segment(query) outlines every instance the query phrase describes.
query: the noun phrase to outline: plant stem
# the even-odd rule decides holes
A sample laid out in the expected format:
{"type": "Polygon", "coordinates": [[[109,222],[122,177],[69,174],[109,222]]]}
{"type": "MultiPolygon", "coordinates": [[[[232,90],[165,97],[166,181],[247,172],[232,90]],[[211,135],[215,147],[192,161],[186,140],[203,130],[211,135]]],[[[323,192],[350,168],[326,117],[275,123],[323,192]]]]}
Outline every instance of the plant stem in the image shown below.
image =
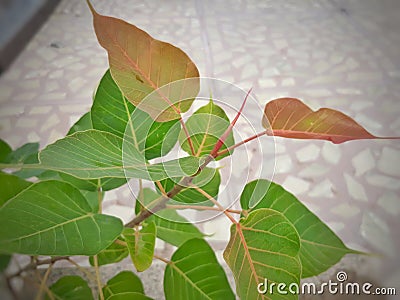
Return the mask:
{"type": "Polygon", "coordinates": [[[38,293],[35,298],[37,300],[38,300],[42,299],[42,295],[44,288],[45,290],[47,280],[48,280],[49,275],[51,272],[52,268],[54,264],[55,263],[50,263],[49,267],[48,268],[45,273],[44,277],[40,280],[41,282],[40,287],[38,293]]]}
{"type": "Polygon", "coordinates": [[[6,276],[7,279],[11,279],[20,275],[24,272],[26,272],[34,269],[38,267],[36,266],[43,265],[48,265],[53,264],[58,261],[61,260],[69,260],[69,257],[67,256],[61,256],[59,257],[54,257],[50,259],[40,260],[30,262],[30,263],[18,271],[10,275],[6,276]]]}
{"type": "Polygon", "coordinates": [[[210,195],[205,191],[204,190],[197,186],[192,184],[191,186],[193,187],[199,192],[206,197],[211,201],[229,218],[232,223],[237,224],[237,222],[229,212],[217,201],[210,195]]]}
{"type": "Polygon", "coordinates": [[[113,242],[116,244],[123,246],[127,246],[127,243],[124,241],[122,241],[118,239],[117,239],[113,242]]]}
{"type": "Polygon", "coordinates": [[[221,147],[223,146],[226,139],[228,137],[236,123],[240,116],[242,112],[247,101],[248,97],[251,92],[252,88],[250,88],[246,95],[246,96],[237,114],[233,120],[225,131],[219,138],[217,142],[214,147],[210,153],[210,155],[214,157],[214,158],[218,156],[217,154],[221,147]]]}
{"type": "Polygon", "coordinates": [[[102,212],[102,203],[103,197],[101,183],[101,179],[98,179],[97,197],[98,199],[98,213],[101,214],[102,212]]]}
{"type": "Polygon", "coordinates": [[[231,151],[232,150],[246,143],[262,136],[267,134],[269,132],[267,131],[262,131],[264,132],[257,133],[257,134],[250,137],[240,142],[225,149],[217,153],[217,156],[219,156],[231,151]]]}
{"type": "Polygon", "coordinates": [[[240,214],[241,214],[241,210],[227,209],[222,208],[222,209],[219,207],[199,206],[193,205],[166,205],[166,208],[169,209],[191,209],[217,211],[223,211],[225,210],[231,213],[240,214]]]}
{"type": "Polygon", "coordinates": [[[181,125],[187,139],[191,152],[193,156],[196,156],[196,152],[195,152],[193,144],[188,130],[185,123],[182,118],[181,116],[180,121],[181,125]]]}
{"type": "Polygon", "coordinates": [[[154,254],[153,257],[159,260],[165,262],[163,263],[169,264],[172,262],[168,260],[159,256],[154,254]]]}
{"type": "Polygon", "coordinates": [[[167,195],[167,193],[164,188],[160,182],[161,181],[157,181],[155,182],[157,186],[163,195],[167,195]]]}
{"type": "Polygon", "coordinates": [[[183,189],[190,185],[196,175],[197,176],[214,158],[209,154],[205,159],[203,163],[198,170],[194,175],[185,177],[177,184],[165,195],[163,195],[154,202],[154,206],[147,208],[139,213],[133,220],[124,225],[125,227],[129,227],[133,228],[134,226],[138,225],[143,221],[152,215],[156,212],[165,208],[166,208],[166,204],[168,200],[176,195],[183,189]]]}
{"type": "Polygon", "coordinates": [[[102,289],[102,285],[100,275],[98,262],[98,258],[96,254],[93,258],[94,258],[94,264],[96,276],[96,281],[97,283],[99,296],[100,300],[104,300],[104,295],[102,289]]]}
{"type": "Polygon", "coordinates": [[[95,276],[86,269],[85,268],[81,266],[70,258],[69,257],[68,262],[73,265],[80,271],[84,274],[85,274],[88,279],[94,282],[96,282],[96,276],[95,276]]]}

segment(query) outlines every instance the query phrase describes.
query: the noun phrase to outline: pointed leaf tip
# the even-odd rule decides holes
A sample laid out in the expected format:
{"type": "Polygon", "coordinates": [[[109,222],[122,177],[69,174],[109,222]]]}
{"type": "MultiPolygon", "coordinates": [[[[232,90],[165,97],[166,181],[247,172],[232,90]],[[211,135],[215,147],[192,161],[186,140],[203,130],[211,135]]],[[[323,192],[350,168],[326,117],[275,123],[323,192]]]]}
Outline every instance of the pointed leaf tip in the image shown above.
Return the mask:
{"type": "Polygon", "coordinates": [[[266,104],[262,121],[263,127],[270,131],[267,135],[271,135],[297,139],[315,139],[331,141],[333,143],[337,144],[352,140],[365,139],[399,139],[400,137],[378,137],[371,134],[353,119],[339,111],[327,108],[321,108],[315,112],[300,100],[295,98],[280,98],[271,101],[266,104]]]}
{"type": "Polygon", "coordinates": [[[89,0],[86,0],[88,6],[92,14],[97,14],[97,13],[93,6],[89,0]]]}
{"type": "Polygon", "coordinates": [[[187,54],[180,49],[168,43],[153,38],[146,32],[131,24],[117,18],[98,14],[88,0],[88,4],[94,18],[94,28],[99,43],[108,53],[109,64],[112,77],[124,96],[135,106],[149,114],[152,119],[161,122],[165,122],[182,118],[180,114],[189,110],[200,89],[199,71],[194,63],[187,54]]]}

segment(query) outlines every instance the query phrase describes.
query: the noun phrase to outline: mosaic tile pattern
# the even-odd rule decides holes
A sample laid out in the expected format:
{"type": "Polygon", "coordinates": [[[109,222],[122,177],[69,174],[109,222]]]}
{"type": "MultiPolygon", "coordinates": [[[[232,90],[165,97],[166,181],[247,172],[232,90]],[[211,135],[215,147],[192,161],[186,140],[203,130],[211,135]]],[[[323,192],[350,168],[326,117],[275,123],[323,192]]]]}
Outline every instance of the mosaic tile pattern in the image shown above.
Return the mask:
{"type": "MultiPolygon", "coordinates": [[[[194,60],[203,76],[214,77],[235,83],[245,90],[252,87],[256,97],[261,105],[274,98],[288,96],[301,98],[313,108],[328,107],[341,110],[354,118],[374,134],[384,136],[400,136],[400,63],[398,52],[400,45],[400,3],[394,0],[378,1],[369,0],[247,1],[146,1],[111,1],[93,1],[99,12],[124,19],[142,28],[157,38],[181,47],[194,60]]],[[[276,162],[274,180],[292,192],[333,229],[349,247],[385,255],[377,264],[370,264],[374,272],[366,271],[373,280],[387,284],[400,282],[400,263],[396,255],[400,250],[400,142],[387,140],[359,141],[337,145],[319,141],[301,141],[276,138],[275,150],[276,162]]],[[[81,114],[89,109],[94,88],[107,67],[106,53],[97,43],[92,27],[90,14],[83,1],[65,0],[0,80],[0,135],[14,147],[29,141],[40,141],[42,147],[62,137],[81,114]]],[[[134,202],[127,189],[119,189],[108,194],[104,211],[129,219],[132,215],[130,207],[134,202]]],[[[208,233],[216,233],[209,239],[221,251],[226,244],[229,223],[222,217],[200,226],[208,233]]],[[[269,151],[251,153],[249,166],[240,171],[254,173],[260,160],[269,151]]],[[[233,185],[242,181],[242,173],[235,173],[228,184],[233,185]]],[[[163,243],[159,243],[158,251],[171,251],[163,243]]],[[[237,159],[246,158],[246,152],[236,151],[237,159]]],[[[251,112],[257,120],[261,119],[257,111],[251,112]]]]}

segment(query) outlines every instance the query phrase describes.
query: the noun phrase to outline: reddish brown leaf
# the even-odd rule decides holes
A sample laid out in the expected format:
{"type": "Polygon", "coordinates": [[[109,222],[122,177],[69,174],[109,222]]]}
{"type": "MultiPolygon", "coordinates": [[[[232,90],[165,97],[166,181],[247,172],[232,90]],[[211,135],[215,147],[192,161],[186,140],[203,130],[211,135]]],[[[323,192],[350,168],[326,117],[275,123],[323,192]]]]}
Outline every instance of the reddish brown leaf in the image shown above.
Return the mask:
{"type": "MultiPolygon", "coordinates": [[[[363,139],[390,139],[391,137],[377,137],[371,134],[350,117],[336,110],[326,108],[322,108],[317,111],[313,111],[299,99],[291,98],[278,98],[266,104],[262,122],[263,126],[267,131],[272,130],[268,134],[282,137],[300,139],[314,139],[327,140],[337,144],[352,140],[363,139]]],[[[392,137],[398,139],[399,137],[392,137]]]]}
{"type": "Polygon", "coordinates": [[[153,119],[159,121],[166,121],[180,118],[180,113],[187,111],[190,107],[199,90],[199,73],[195,65],[183,51],[173,45],[155,39],[145,32],[133,25],[119,19],[98,14],[88,0],[89,7],[93,15],[95,31],[100,45],[107,50],[108,54],[111,75],[126,98],[137,107],[147,95],[148,96],[140,108],[150,114],[153,119]],[[176,81],[191,78],[163,88],[162,87],[176,81]]]}

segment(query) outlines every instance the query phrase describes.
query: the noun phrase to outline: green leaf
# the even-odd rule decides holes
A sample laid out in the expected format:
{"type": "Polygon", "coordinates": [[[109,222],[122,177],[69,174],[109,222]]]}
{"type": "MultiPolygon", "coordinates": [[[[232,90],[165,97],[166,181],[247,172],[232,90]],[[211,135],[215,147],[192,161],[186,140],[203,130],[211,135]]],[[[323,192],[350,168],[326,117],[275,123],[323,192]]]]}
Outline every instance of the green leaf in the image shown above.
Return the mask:
{"type": "Polygon", "coordinates": [[[12,151],[12,149],[4,140],[0,139],[0,162],[5,162],[5,161],[7,157],[12,151]]]}
{"type": "Polygon", "coordinates": [[[35,155],[37,155],[39,148],[39,143],[27,143],[17,149],[9,154],[6,159],[5,162],[14,164],[25,163],[29,159],[34,160],[35,155]]]}
{"type": "Polygon", "coordinates": [[[179,119],[181,112],[186,112],[190,107],[200,88],[199,73],[195,65],[183,51],[173,45],[155,39],[135,26],[116,18],[101,15],[96,12],[93,7],[89,4],[93,17],[95,31],[100,45],[108,51],[110,70],[112,76],[126,98],[136,106],[150,114],[153,120],[162,122],[179,119]],[[174,82],[171,86],[167,84],[174,82]]]}
{"type": "Polygon", "coordinates": [[[164,279],[164,291],[166,300],[193,299],[236,299],[228,282],[227,278],[223,269],[217,261],[214,251],[204,239],[191,239],[179,247],[173,255],[165,270],[164,279]]]}
{"type": "MultiPolygon", "coordinates": [[[[192,184],[202,189],[216,200],[219,192],[219,188],[221,180],[219,170],[210,168],[204,168],[202,172],[193,179],[192,184]]],[[[179,203],[176,204],[184,204],[213,206],[215,204],[194,188],[189,186],[184,188],[181,192],[171,198],[179,203]]],[[[160,181],[165,191],[170,191],[176,183],[180,182],[181,178],[176,178],[173,180],[170,178],[160,181]]],[[[174,204],[172,201],[168,204],[174,204]]]]}
{"type": "MultiPolygon", "coordinates": [[[[97,212],[99,211],[99,195],[97,191],[96,192],[84,190],[80,190],[81,193],[84,197],[91,208],[92,211],[97,212]]],[[[101,199],[103,199],[105,193],[103,191],[101,194],[101,199]]]]}
{"type": "Polygon", "coordinates": [[[152,119],[149,114],[136,108],[130,117],[128,125],[125,132],[125,139],[127,138],[135,142],[140,152],[145,154],[147,160],[166,155],[173,148],[177,141],[180,130],[180,124],[177,119],[166,122],[157,122],[152,119]]]}
{"type": "Polygon", "coordinates": [[[294,225],[300,237],[301,242],[301,246],[299,254],[303,267],[302,272],[302,278],[315,276],[328,269],[335,264],[347,253],[357,253],[359,252],[347,248],[335,233],[316,216],[310,211],[293,195],[277,184],[264,180],[255,180],[246,185],[240,199],[242,208],[248,210],[250,202],[256,205],[249,210],[254,211],[263,208],[269,208],[283,213],[288,220],[294,225]]]}
{"type": "Polygon", "coordinates": [[[291,283],[295,283],[299,284],[301,276],[301,264],[298,255],[300,247],[300,241],[296,230],[282,213],[269,209],[259,209],[250,213],[246,218],[242,218],[239,223],[232,225],[230,241],[225,250],[223,255],[225,260],[232,271],[235,279],[237,295],[242,299],[297,299],[297,295],[289,294],[283,296],[277,293],[271,294],[260,294],[257,288],[260,283],[264,283],[265,278],[269,282],[282,283],[286,284],[286,290],[291,283]]]}
{"type": "Polygon", "coordinates": [[[91,129],[93,129],[91,117],[91,113],[89,112],[87,112],[71,127],[67,134],[68,135],[70,135],[74,133],[79,131],[83,131],[91,129]]]}
{"type": "Polygon", "coordinates": [[[185,218],[178,214],[175,210],[169,209],[165,209],[158,212],[156,216],[149,217],[149,220],[154,220],[157,227],[157,237],[165,241],[166,242],[178,247],[187,241],[193,238],[203,238],[204,234],[195,226],[191,223],[185,218]]]}
{"type": "MultiPolygon", "coordinates": [[[[226,130],[230,123],[229,119],[223,109],[210,100],[208,104],[200,108],[187,120],[186,125],[188,131],[195,151],[195,156],[199,157],[207,155],[212,151],[216,143],[226,130]]],[[[182,130],[179,137],[182,149],[191,155],[191,150],[185,133],[182,130]]],[[[232,131],[228,136],[220,150],[221,151],[234,144],[234,139],[232,131]]],[[[218,160],[231,154],[228,152],[216,158],[218,160]]]]}
{"type": "MultiPolygon", "coordinates": [[[[164,156],[172,150],[178,139],[179,134],[180,130],[180,123],[176,120],[165,122],[160,122],[152,121],[150,129],[145,133],[147,134],[145,144],[145,154],[147,159],[152,159],[157,157],[164,156]]],[[[144,132],[144,125],[143,127],[145,121],[150,124],[151,117],[147,113],[143,113],[147,116],[142,118],[143,126],[141,128],[144,132]]],[[[140,136],[140,132],[141,131],[137,130],[137,135],[140,136]]]]}
{"type": "Polygon", "coordinates": [[[147,300],[152,299],[144,295],[144,291],[142,283],[137,275],[129,271],[122,271],[116,275],[108,281],[106,286],[103,287],[103,293],[105,300],[114,299],[137,299],[141,300],[142,299],[147,300]]]}
{"type": "MultiPolygon", "coordinates": [[[[118,262],[122,260],[128,256],[129,252],[127,247],[123,245],[115,243],[112,243],[111,245],[97,254],[98,261],[98,265],[100,266],[114,263],[118,262]]],[[[90,257],[89,261],[92,266],[95,266],[93,257],[90,257]]]]}
{"type": "Polygon", "coordinates": [[[127,183],[126,178],[105,178],[90,180],[84,180],[65,173],[59,172],[60,180],[70,183],[78,188],[78,189],[90,191],[96,191],[100,186],[103,191],[111,190],[121,186],[127,183]]]}
{"type": "Polygon", "coordinates": [[[101,187],[102,191],[108,191],[119,187],[127,183],[125,178],[106,178],[87,180],[81,179],[65,173],[50,170],[46,170],[37,176],[41,180],[48,180],[52,179],[69,183],[73,185],[82,191],[95,192],[101,187]]]}
{"type": "Polygon", "coordinates": [[[122,149],[123,139],[110,133],[94,130],[86,130],[88,131],[78,132],[57,141],[41,151],[39,156],[42,168],[63,172],[82,179],[92,179],[114,177],[121,178],[132,177],[153,180],[161,180],[170,176],[173,177],[194,174],[198,169],[198,159],[193,157],[187,157],[161,163],[157,164],[148,164],[145,159],[132,144],[128,143],[124,144],[124,162],[122,162],[122,149]]]}
{"type": "Polygon", "coordinates": [[[33,255],[94,255],[106,248],[121,234],[123,228],[121,220],[110,216],[97,214],[88,203],[81,193],[76,188],[69,184],[57,181],[44,181],[32,185],[17,195],[0,208],[0,253],[17,253],[33,255]]]}
{"type": "Polygon", "coordinates": [[[10,261],[11,261],[11,255],[4,255],[0,254],[0,272],[2,272],[7,269],[8,266],[10,261]]]}
{"type": "MultiPolygon", "coordinates": [[[[93,299],[93,295],[91,290],[88,284],[85,280],[78,276],[65,276],[60,278],[57,282],[50,286],[50,290],[53,294],[54,298],[58,300],[82,300],[93,299]]],[[[48,295],[45,299],[48,300],[49,299],[48,295]]]]}
{"type": "Polygon", "coordinates": [[[122,138],[124,135],[127,124],[131,114],[135,108],[130,102],[126,100],[112,78],[109,70],[107,70],[100,82],[95,93],[94,100],[91,110],[92,121],[94,129],[110,132],[122,138]]]}
{"type": "MultiPolygon", "coordinates": [[[[34,164],[38,163],[38,159],[39,143],[27,143],[22,146],[9,154],[5,159],[5,163],[12,164],[34,164]]],[[[13,174],[23,179],[32,177],[41,174],[44,170],[36,169],[24,169],[14,172],[13,174]]]]}
{"type": "MultiPolygon", "coordinates": [[[[155,213],[157,214],[151,216],[147,219],[149,222],[154,221],[157,227],[156,234],[157,232],[157,237],[165,241],[166,242],[178,247],[187,241],[193,238],[200,238],[204,237],[204,234],[200,232],[198,228],[191,223],[185,218],[177,213],[176,210],[170,209],[164,209],[155,213]]],[[[143,191],[143,198],[144,204],[150,203],[160,197],[160,195],[150,189],[146,188],[143,191]]],[[[139,213],[139,205],[136,205],[136,209],[136,213],[139,213]]],[[[136,204],[140,202],[137,200],[136,204]]]]}
{"type": "Polygon", "coordinates": [[[94,101],[91,111],[93,126],[94,129],[105,131],[112,133],[123,138],[126,130],[128,131],[130,135],[135,137],[140,152],[144,151],[146,159],[151,159],[162,156],[168,153],[176,143],[180,128],[178,120],[169,121],[164,123],[156,122],[146,113],[135,108],[122,94],[108,70],[101,80],[95,94],[94,101]],[[132,120],[130,115],[135,111],[132,120]]]}
{"type": "Polygon", "coordinates": [[[156,237],[156,226],[154,222],[146,222],[141,230],[134,229],[130,228],[125,228],[123,232],[123,238],[124,236],[133,263],[138,271],[140,272],[144,271],[150,267],[152,263],[154,252],[155,243],[156,237]]]}
{"type": "MultiPolygon", "coordinates": [[[[111,190],[126,184],[126,180],[121,178],[105,178],[90,180],[83,180],[68,174],[59,172],[59,176],[62,181],[68,182],[72,184],[81,190],[96,191],[100,186],[104,192],[105,191],[111,190]]],[[[92,123],[91,112],[87,112],[72,126],[67,135],[70,135],[74,133],[79,131],[83,131],[91,129],[98,129],[93,127],[92,123]]]]}
{"type": "Polygon", "coordinates": [[[25,189],[29,187],[32,183],[23,180],[16,176],[0,172],[0,191],[1,189],[0,198],[0,208],[10,199],[25,189]]]}

